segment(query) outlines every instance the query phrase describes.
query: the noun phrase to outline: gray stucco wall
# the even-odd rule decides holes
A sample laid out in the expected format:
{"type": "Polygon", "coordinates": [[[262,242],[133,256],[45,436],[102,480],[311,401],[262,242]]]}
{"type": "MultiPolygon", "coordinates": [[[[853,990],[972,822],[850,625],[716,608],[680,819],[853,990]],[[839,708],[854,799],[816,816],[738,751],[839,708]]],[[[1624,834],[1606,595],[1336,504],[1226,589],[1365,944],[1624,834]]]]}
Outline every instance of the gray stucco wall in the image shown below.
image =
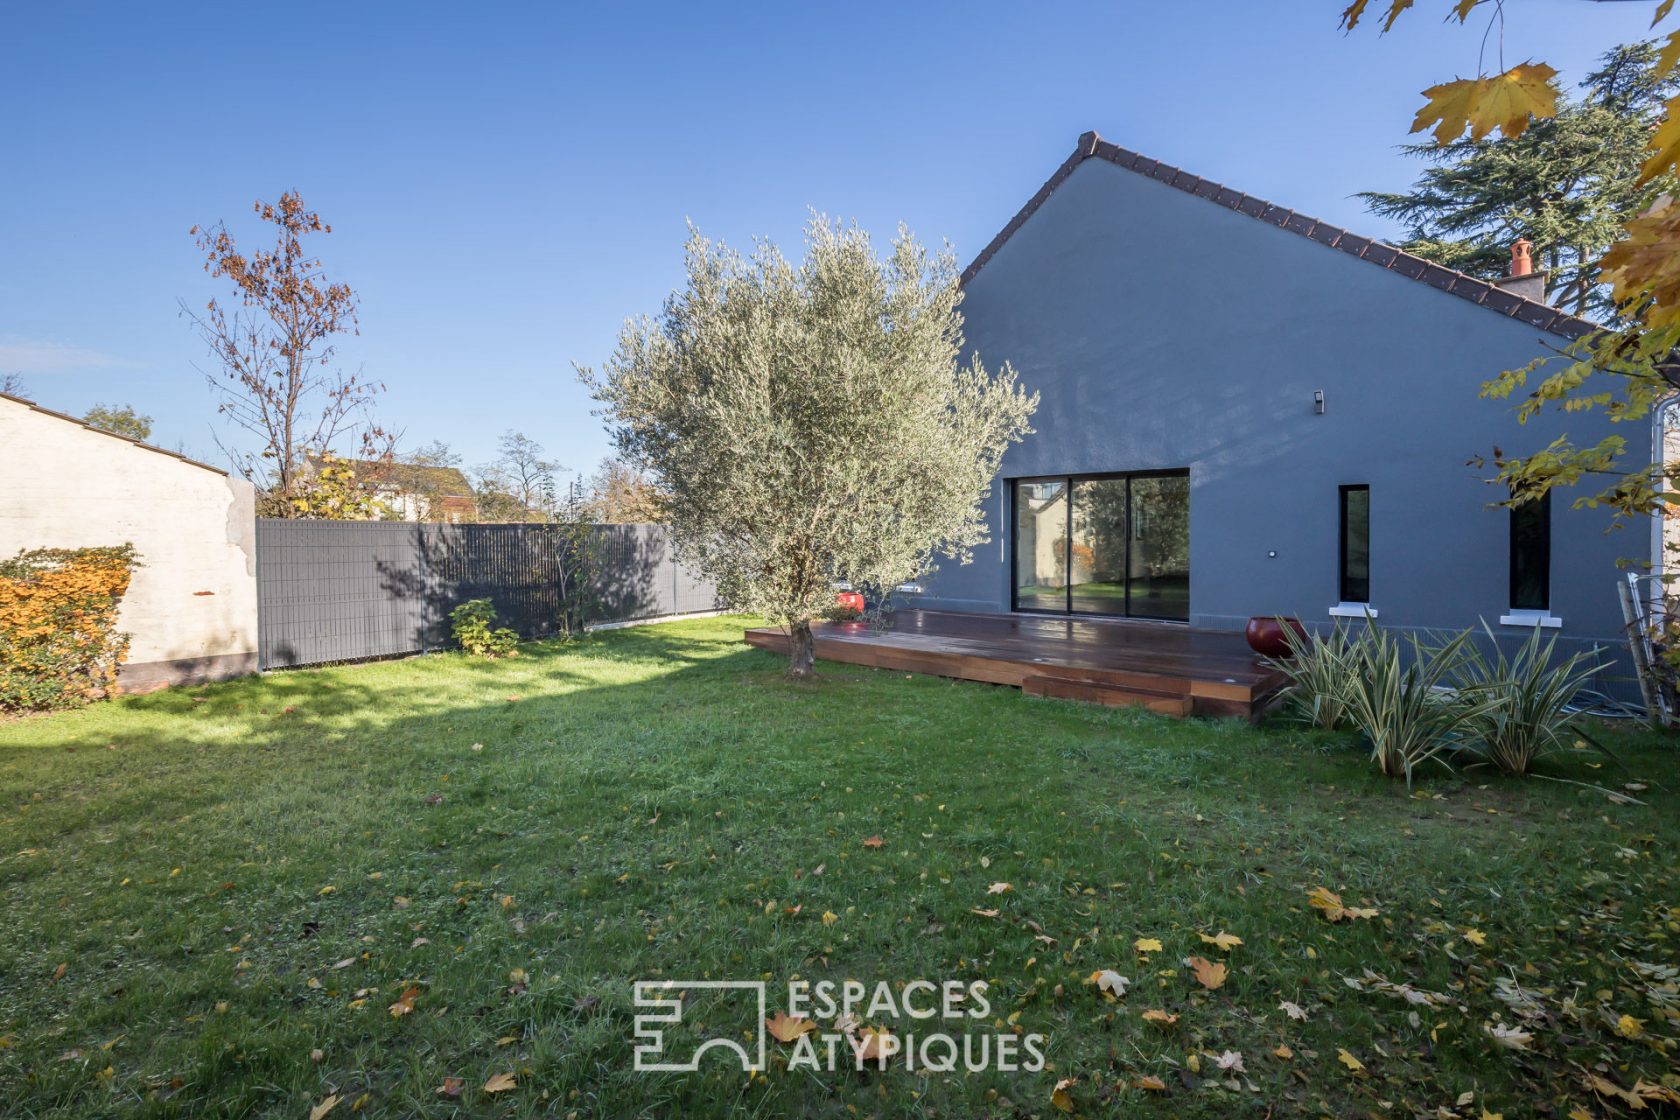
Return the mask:
{"type": "MultiPolygon", "coordinates": [[[[1039,475],[1189,467],[1191,483],[1191,623],[1203,627],[1240,628],[1252,614],[1283,613],[1326,624],[1337,597],[1338,485],[1365,483],[1371,487],[1371,603],[1385,626],[1464,629],[1508,609],[1508,511],[1488,508],[1500,495],[1467,460],[1498,445],[1509,451],[1533,450],[1567,429],[1581,443],[1596,440],[1609,427],[1601,419],[1550,415],[1519,426],[1509,403],[1478,400],[1480,382],[1565,344],[1563,339],[1098,159],[1087,159],[965,286],[967,344],[993,369],[1008,360],[1042,397],[1032,437],[1010,450],[987,505],[993,538],[966,568],[945,561],[913,605],[1002,612],[1010,608],[1008,479],[1039,475]],[[1326,395],[1326,415],[1315,415],[1314,390],[1326,395]]],[[[1606,534],[1607,514],[1570,509],[1571,494],[1562,491],[1553,500],[1551,610],[1564,620],[1559,643],[1604,644],[1621,654],[1617,560],[1650,554],[1648,526],[1606,534]]],[[[1636,454],[1649,451],[1647,427],[1618,426],[1636,454]]]]}

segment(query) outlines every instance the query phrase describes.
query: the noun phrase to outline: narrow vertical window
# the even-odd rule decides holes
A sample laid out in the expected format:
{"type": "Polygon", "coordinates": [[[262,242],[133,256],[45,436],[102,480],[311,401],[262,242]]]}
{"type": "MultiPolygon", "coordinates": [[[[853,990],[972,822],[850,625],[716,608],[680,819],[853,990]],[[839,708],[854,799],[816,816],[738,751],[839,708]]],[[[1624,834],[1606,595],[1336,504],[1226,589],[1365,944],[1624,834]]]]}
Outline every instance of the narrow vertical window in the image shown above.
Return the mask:
{"type": "Polygon", "coordinates": [[[1531,499],[1510,509],[1510,607],[1514,610],[1545,611],[1549,609],[1550,519],[1550,492],[1536,499],[1531,499]]]}
{"type": "Polygon", "coordinates": [[[1369,485],[1345,485],[1340,487],[1339,597],[1343,603],[1370,603],[1369,553],[1369,485]]]}

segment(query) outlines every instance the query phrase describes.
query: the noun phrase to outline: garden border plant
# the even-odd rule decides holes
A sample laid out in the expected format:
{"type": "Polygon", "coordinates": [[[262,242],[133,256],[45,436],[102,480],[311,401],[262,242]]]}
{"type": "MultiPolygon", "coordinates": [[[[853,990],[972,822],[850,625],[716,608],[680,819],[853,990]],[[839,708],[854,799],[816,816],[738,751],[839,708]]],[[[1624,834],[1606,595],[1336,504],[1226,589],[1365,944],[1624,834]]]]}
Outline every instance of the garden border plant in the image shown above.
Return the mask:
{"type": "Polygon", "coordinates": [[[467,600],[451,610],[450,617],[453,637],[462,650],[472,656],[490,659],[517,656],[518,636],[514,630],[507,628],[492,628],[497,616],[493,602],[487,598],[467,600]]]}
{"type": "Polygon", "coordinates": [[[0,564],[0,711],[44,711],[71,708],[115,692],[118,672],[128,652],[130,636],[116,628],[119,609],[139,560],[133,546],[126,544],[114,547],[25,549],[0,564]]]}

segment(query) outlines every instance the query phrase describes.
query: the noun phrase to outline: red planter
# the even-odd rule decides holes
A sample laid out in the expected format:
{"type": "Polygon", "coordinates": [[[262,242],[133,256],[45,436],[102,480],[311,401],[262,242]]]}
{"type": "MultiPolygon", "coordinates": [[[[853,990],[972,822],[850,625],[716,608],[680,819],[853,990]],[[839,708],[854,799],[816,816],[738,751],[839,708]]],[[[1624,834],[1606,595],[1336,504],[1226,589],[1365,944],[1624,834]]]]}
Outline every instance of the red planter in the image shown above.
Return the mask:
{"type": "Polygon", "coordinates": [[[1260,655],[1280,658],[1290,656],[1290,649],[1286,634],[1286,627],[1304,641],[1306,632],[1299,620],[1293,617],[1273,616],[1254,616],[1248,621],[1245,636],[1251,648],[1260,655]]]}
{"type": "Polygon", "coordinates": [[[855,618],[861,616],[865,610],[865,601],[862,594],[854,591],[846,591],[837,593],[836,601],[839,612],[844,616],[849,616],[855,618]]]}

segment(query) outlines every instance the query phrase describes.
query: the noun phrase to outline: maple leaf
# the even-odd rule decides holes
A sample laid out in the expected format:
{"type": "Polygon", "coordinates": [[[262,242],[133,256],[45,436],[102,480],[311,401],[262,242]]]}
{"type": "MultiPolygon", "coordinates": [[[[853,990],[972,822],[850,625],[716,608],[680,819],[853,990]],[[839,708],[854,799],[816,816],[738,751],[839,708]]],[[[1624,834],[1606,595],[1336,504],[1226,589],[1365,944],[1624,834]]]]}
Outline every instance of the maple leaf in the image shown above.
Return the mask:
{"type": "Polygon", "coordinates": [[[1492,77],[1457,80],[1432,86],[1422,92],[1427,102],[1417,113],[1410,131],[1416,133],[1432,127],[1437,145],[1449,144],[1469,129],[1472,141],[1478,142],[1497,126],[1507,138],[1514,138],[1526,130],[1530,117],[1545,118],[1556,116],[1557,88],[1551,84],[1557,72],[1545,63],[1523,63],[1492,77]]]}
{"type": "Polygon", "coordinates": [[[1644,1033],[1644,1022],[1628,1014],[1624,1014],[1619,1017],[1614,1030],[1618,1035],[1631,1040],[1640,1038],[1644,1033]]]}
{"type": "Polygon", "coordinates": [[[1294,1055],[1293,1050],[1286,1044],[1280,1043],[1272,1053],[1281,1060],[1291,1060],[1294,1055]]]}
{"type": "Polygon", "coordinates": [[[512,1090],[517,1087],[516,1075],[510,1071],[494,1075],[486,1081],[482,1091],[487,1094],[495,1094],[512,1090]]]}
{"type": "Polygon", "coordinates": [[[1228,952],[1232,948],[1242,945],[1244,941],[1239,937],[1222,931],[1216,935],[1210,936],[1204,933],[1199,934],[1200,940],[1204,943],[1216,945],[1222,951],[1228,952]]]}
{"type": "Polygon", "coordinates": [[[1485,946],[1487,939],[1485,934],[1479,930],[1474,928],[1463,930],[1463,937],[1465,941],[1479,947],[1485,946]]]}
{"type": "Polygon", "coordinates": [[[1051,1099],[1052,1105],[1063,1112],[1072,1113],[1074,1106],[1068,1090],[1078,1083],[1079,1078],[1065,1078],[1058,1081],[1052,1090],[1051,1099]]]}
{"type": "Polygon", "coordinates": [[[819,1027],[814,1021],[804,1016],[791,1016],[779,1011],[774,1017],[765,1020],[768,1029],[773,1037],[784,1043],[791,1043],[804,1034],[816,1031],[819,1027]]]}
{"type": "Polygon", "coordinates": [[[878,849],[884,846],[884,840],[880,835],[874,835],[862,841],[863,846],[873,849],[878,849]]]}
{"type": "Polygon", "coordinates": [[[411,985],[404,990],[398,1000],[390,1006],[389,1011],[392,1017],[400,1017],[412,1012],[414,1000],[422,990],[416,985],[411,985]]]}
{"type": "Polygon", "coordinates": [[[311,1109],[309,1115],[309,1120],[320,1120],[333,1110],[339,1102],[340,1098],[336,1093],[325,1098],[311,1109]]]}
{"type": "Polygon", "coordinates": [[[1366,1071],[1363,1063],[1344,1048],[1338,1048],[1337,1056],[1339,1061],[1351,1071],[1356,1073],[1366,1071]]]}
{"type": "Polygon", "coordinates": [[[821,921],[826,926],[831,926],[838,921],[837,915],[831,911],[825,911],[822,916],[821,921]]]}
{"type": "Polygon", "coordinates": [[[1188,958],[1195,978],[1204,988],[1211,990],[1217,989],[1224,984],[1228,974],[1226,966],[1221,963],[1212,962],[1200,956],[1188,958]]]}
{"type": "Polygon", "coordinates": [[[1009,892],[1013,890],[1012,885],[1007,882],[994,882],[988,888],[987,892],[989,895],[994,894],[1001,894],[1009,892]]]}
{"type": "MultiPolygon", "coordinates": [[[[1342,13],[1339,28],[1343,30],[1350,31],[1354,29],[1363,15],[1370,0],[1354,0],[1342,13]]],[[[1389,32],[1401,14],[1413,5],[1414,0],[1391,0],[1389,7],[1384,19],[1383,34],[1389,32]]]]}
{"type": "Polygon", "coordinates": [[[1132,1083],[1134,1087],[1145,1091],[1166,1093],[1166,1085],[1159,1077],[1152,1075],[1144,1075],[1134,1079],[1132,1083]]]}
{"type": "Polygon", "coordinates": [[[1298,1005],[1290,1001],[1283,1001],[1278,1005],[1279,1009],[1284,1011],[1291,1020],[1304,1021],[1308,1018],[1306,1011],[1298,1005]]]}
{"type": "Polygon", "coordinates": [[[465,1083],[462,1078],[446,1077],[443,1083],[436,1091],[437,1095],[443,1096],[452,1099],[459,1098],[464,1091],[465,1083]]]}
{"type": "Polygon", "coordinates": [[[859,1034],[856,1055],[859,1062],[874,1061],[883,1067],[892,1054],[898,1049],[898,1039],[884,1028],[864,1027],[859,1034]]]}
{"type": "Polygon", "coordinates": [[[1139,937],[1134,942],[1134,949],[1139,953],[1162,952],[1164,947],[1159,939],[1139,937]]]}
{"type": "Polygon", "coordinates": [[[1330,922],[1339,922],[1345,918],[1368,919],[1376,916],[1378,912],[1375,908],[1344,907],[1341,896],[1321,886],[1309,892],[1308,897],[1310,905],[1319,909],[1330,922]]]}
{"type": "Polygon", "coordinates": [[[1226,1070],[1237,1073],[1245,1073],[1242,1053],[1235,1051],[1227,1050],[1215,1058],[1215,1064],[1222,1070],[1226,1070]]]}
{"type": "Polygon", "coordinates": [[[1158,1022],[1165,1026],[1174,1025],[1180,1017],[1176,1014],[1170,1014],[1160,1009],[1149,1009],[1142,1012],[1142,1018],[1147,1021],[1158,1022]]]}
{"type": "Polygon", "coordinates": [[[1109,993],[1116,998],[1124,997],[1130,980],[1111,969],[1093,971],[1088,978],[1088,982],[1096,984],[1100,992],[1109,993]]]}

